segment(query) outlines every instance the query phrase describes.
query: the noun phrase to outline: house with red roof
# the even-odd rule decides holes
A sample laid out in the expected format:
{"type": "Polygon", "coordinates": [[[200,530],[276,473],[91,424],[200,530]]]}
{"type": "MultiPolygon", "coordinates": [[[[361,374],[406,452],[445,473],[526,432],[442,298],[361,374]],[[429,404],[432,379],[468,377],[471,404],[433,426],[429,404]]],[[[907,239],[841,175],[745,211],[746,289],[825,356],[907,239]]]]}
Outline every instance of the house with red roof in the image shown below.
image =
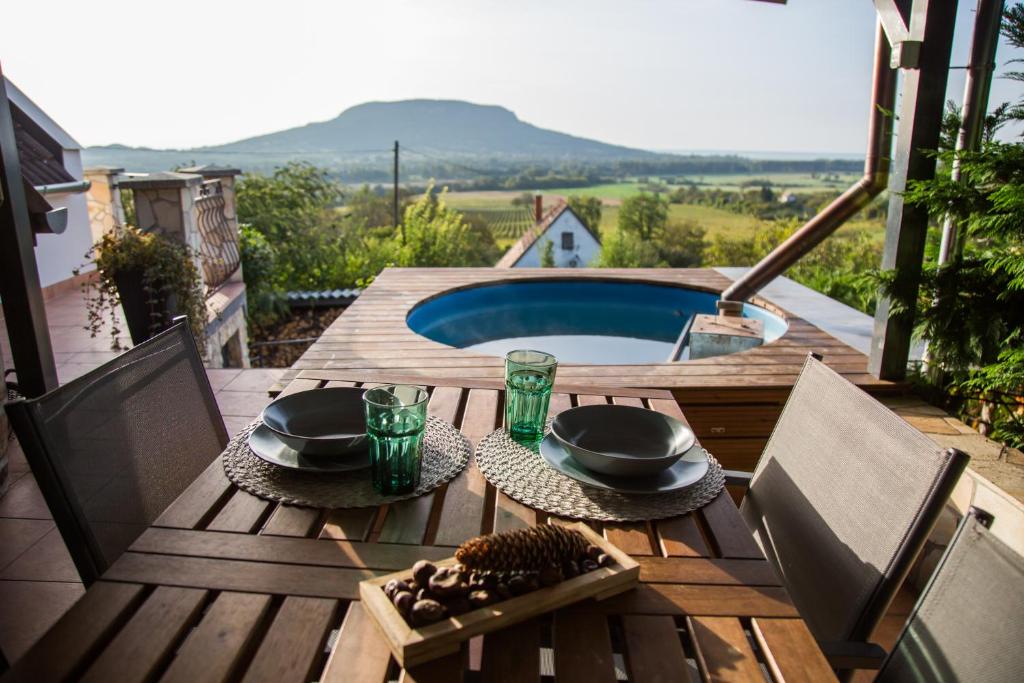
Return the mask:
{"type": "Polygon", "coordinates": [[[588,227],[572,209],[563,201],[553,207],[513,245],[508,250],[495,266],[499,268],[513,268],[542,267],[542,254],[550,241],[553,247],[554,266],[561,268],[585,267],[592,264],[599,255],[601,246],[599,236],[588,227]]]}

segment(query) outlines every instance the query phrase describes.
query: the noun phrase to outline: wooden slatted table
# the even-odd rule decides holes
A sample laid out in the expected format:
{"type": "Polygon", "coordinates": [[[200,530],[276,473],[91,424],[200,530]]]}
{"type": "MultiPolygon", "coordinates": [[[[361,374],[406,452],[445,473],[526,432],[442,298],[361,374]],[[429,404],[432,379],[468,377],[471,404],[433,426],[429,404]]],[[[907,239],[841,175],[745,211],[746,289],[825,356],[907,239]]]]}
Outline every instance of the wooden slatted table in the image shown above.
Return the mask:
{"type": "MultiPolygon", "coordinates": [[[[728,681],[765,681],[765,671],[776,681],[822,681],[835,679],[814,640],[725,492],[699,512],[650,523],[593,523],[592,527],[640,561],[642,586],[603,602],[586,602],[472,641],[459,653],[401,672],[357,599],[360,580],[408,567],[418,558],[438,559],[451,555],[452,547],[479,533],[564,521],[514,502],[488,484],[472,462],[457,478],[430,495],[374,509],[324,510],[276,504],[242,492],[225,477],[219,458],[190,486],[77,603],[4,677],[4,681],[52,681],[79,678],[90,681],[337,681],[379,683],[386,681],[532,680],[583,681],[728,681]]],[[[474,444],[501,424],[503,392],[494,380],[460,380],[430,379],[430,413],[454,423],[474,444]]],[[[670,393],[656,390],[591,388],[557,385],[552,412],[581,404],[606,402],[647,407],[683,418],[670,393]]],[[[341,384],[307,376],[288,385],[287,392],[341,384]]]]}

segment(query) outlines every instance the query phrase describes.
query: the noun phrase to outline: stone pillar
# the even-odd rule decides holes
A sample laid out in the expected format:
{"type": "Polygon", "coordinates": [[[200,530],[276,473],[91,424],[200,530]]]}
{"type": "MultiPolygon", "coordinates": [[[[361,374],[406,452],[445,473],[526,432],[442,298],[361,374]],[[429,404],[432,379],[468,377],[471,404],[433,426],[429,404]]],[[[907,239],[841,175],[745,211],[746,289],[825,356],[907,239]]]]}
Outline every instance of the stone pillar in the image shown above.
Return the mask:
{"type": "Polygon", "coordinates": [[[124,226],[126,222],[124,212],[118,180],[118,176],[125,169],[109,167],[92,167],[84,170],[84,176],[91,184],[86,196],[92,242],[96,243],[105,235],[118,226],[124,226]]]}
{"type": "Polygon", "coordinates": [[[202,177],[196,174],[164,172],[138,176],[129,177],[119,180],[120,189],[129,189],[133,191],[138,228],[144,231],[157,233],[189,246],[192,250],[198,272],[202,275],[203,271],[201,259],[201,241],[195,218],[194,201],[198,198],[202,177]]]}
{"type": "MultiPolygon", "coordinates": [[[[138,228],[159,233],[188,245],[193,250],[198,271],[203,275],[202,258],[202,238],[197,221],[197,200],[201,197],[204,182],[218,181],[225,200],[224,213],[237,242],[238,227],[233,178],[241,172],[236,169],[209,167],[196,167],[178,172],[157,173],[120,180],[120,187],[134,191],[138,228]]],[[[240,265],[232,276],[215,290],[207,292],[207,319],[206,324],[207,354],[204,360],[208,367],[249,367],[248,352],[246,294],[240,265]]]]}

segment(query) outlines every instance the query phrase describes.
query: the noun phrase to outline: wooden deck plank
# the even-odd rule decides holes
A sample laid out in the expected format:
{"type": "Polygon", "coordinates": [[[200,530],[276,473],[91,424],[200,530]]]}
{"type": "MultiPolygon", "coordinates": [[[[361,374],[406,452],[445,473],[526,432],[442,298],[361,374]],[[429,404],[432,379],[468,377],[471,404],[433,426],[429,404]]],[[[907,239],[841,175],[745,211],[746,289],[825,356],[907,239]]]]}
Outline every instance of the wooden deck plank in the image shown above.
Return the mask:
{"type": "Polygon", "coordinates": [[[296,597],[287,597],[283,603],[247,670],[243,681],[255,683],[266,681],[306,683],[314,677],[313,665],[317,662],[338,608],[337,600],[330,600],[296,597]]]}
{"type": "Polygon", "coordinates": [[[493,532],[499,532],[527,528],[537,523],[537,511],[518,502],[499,491],[496,495],[493,525],[493,532]]]}
{"type": "Polygon", "coordinates": [[[161,526],[183,528],[196,528],[208,517],[210,513],[232,490],[233,486],[225,474],[221,457],[218,456],[204,471],[158,518],[154,523],[155,526],[161,526]]]}
{"type": "Polygon", "coordinates": [[[345,599],[358,599],[358,582],[384,573],[370,570],[312,566],[297,564],[280,564],[165,555],[155,555],[127,552],[116,561],[104,576],[106,580],[192,588],[199,587],[220,590],[345,599]]]}
{"type": "MultiPolygon", "coordinates": [[[[436,545],[455,546],[483,531],[483,527],[487,490],[487,482],[476,466],[474,454],[466,468],[448,484],[434,541],[436,545]]],[[[500,420],[498,413],[498,391],[489,389],[470,389],[460,430],[475,448],[481,439],[493,431],[500,420]]]]}
{"type": "Polygon", "coordinates": [[[717,585],[660,584],[644,584],[636,589],[588,606],[595,611],[610,614],[627,614],[725,616],[737,615],[788,618],[799,617],[784,588],[773,586],[760,587],[717,585]]]}
{"type": "Polygon", "coordinates": [[[386,641],[380,633],[377,626],[363,608],[361,602],[351,602],[347,611],[334,647],[325,666],[320,683],[383,683],[391,660],[391,653],[386,641]]]}
{"type": "Polygon", "coordinates": [[[270,607],[270,595],[224,592],[217,597],[199,624],[189,635],[161,679],[162,683],[216,683],[229,680],[239,669],[251,643],[254,639],[258,625],[270,607]]]}
{"type": "Polygon", "coordinates": [[[361,541],[368,538],[378,511],[374,506],[365,508],[359,508],[332,510],[327,513],[324,525],[320,532],[320,538],[340,539],[361,541]]]}
{"type": "Polygon", "coordinates": [[[626,644],[626,659],[631,681],[635,683],[667,683],[671,681],[685,683],[692,681],[685,655],[677,630],[674,619],[668,616],[633,616],[624,616],[622,622],[624,637],[626,644]]]}
{"type": "Polygon", "coordinates": [[[14,663],[4,680],[13,683],[35,683],[39,681],[72,680],[89,660],[129,617],[143,598],[143,585],[101,582],[93,585],[86,593],[42,638],[14,663]]]}
{"type": "Polygon", "coordinates": [[[208,593],[204,590],[159,586],[149,597],[87,670],[81,680],[86,683],[107,683],[113,680],[129,682],[150,680],[161,665],[173,652],[178,642],[200,612],[208,593]]]}
{"type": "Polygon", "coordinates": [[[239,533],[252,533],[258,529],[261,521],[270,509],[273,503],[244,491],[236,489],[231,497],[210,523],[207,528],[212,531],[229,531],[239,533]]]}
{"type": "Polygon", "coordinates": [[[319,380],[299,379],[293,379],[287,383],[284,389],[278,394],[278,398],[303,391],[319,388],[321,383],[319,380]]]}
{"type": "MultiPolygon", "coordinates": [[[[379,542],[419,544],[424,541],[435,500],[436,493],[429,493],[422,496],[390,504],[379,537],[379,542]]],[[[434,389],[428,404],[429,414],[451,423],[455,422],[463,391],[460,387],[439,386],[434,389]]]]}
{"type": "Polygon", "coordinates": [[[610,635],[607,620],[573,608],[558,610],[554,615],[552,635],[556,678],[561,682],[600,683],[616,683],[610,635]]]}
{"type": "Polygon", "coordinates": [[[399,683],[458,683],[464,679],[466,659],[465,648],[460,652],[445,656],[403,671],[399,679],[399,683]]]}
{"type": "Polygon", "coordinates": [[[704,558],[681,558],[637,557],[641,567],[641,581],[651,583],[704,584],[761,586],[779,586],[783,585],[771,565],[765,560],[722,559],[704,558]]]}
{"type": "Polygon", "coordinates": [[[321,513],[319,509],[282,504],[279,504],[269,518],[261,533],[265,535],[274,535],[298,537],[304,537],[310,535],[316,528],[319,522],[321,513]]]}
{"type": "Polygon", "coordinates": [[[738,509],[725,491],[698,511],[709,528],[722,557],[746,559],[765,559],[763,554],[739,513],[738,509]]]}
{"type": "Polygon", "coordinates": [[[567,393],[561,392],[557,392],[552,394],[549,404],[549,409],[548,414],[549,418],[572,407],[571,396],[567,393]]]}
{"type": "Polygon", "coordinates": [[[697,651],[697,661],[703,675],[709,680],[725,683],[763,683],[764,678],[757,660],[738,619],[726,617],[695,617],[687,620],[697,651]]]}
{"type": "Polygon", "coordinates": [[[481,673],[481,677],[484,683],[500,683],[506,681],[540,681],[540,671],[541,624],[536,620],[530,620],[484,636],[481,673]]]}
{"type": "Polygon", "coordinates": [[[661,520],[654,523],[661,554],[667,557],[710,557],[710,552],[699,528],[694,513],[661,520]]]}
{"type": "Polygon", "coordinates": [[[649,523],[641,522],[620,522],[616,523],[606,522],[603,526],[603,534],[606,539],[622,550],[634,556],[648,556],[656,554],[655,546],[652,542],[649,523]]]}
{"type": "Polygon", "coordinates": [[[303,538],[258,536],[233,533],[152,528],[143,533],[129,549],[133,553],[166,555],[288,564],[351,568],[366,568],[396,571],[410,566],[418,559],[440,560],[451,555],[451,550],[443,547],[319,540],[303,538]]]}
{"type": "Polygon", "coordinates": [[[805,623],[798,619],[762,619],[754,618],[752,622],[752,631],[764,655],[766,664],[775,680],[790,683],[828,681],[836,680],[835,675],[805,623]]]}

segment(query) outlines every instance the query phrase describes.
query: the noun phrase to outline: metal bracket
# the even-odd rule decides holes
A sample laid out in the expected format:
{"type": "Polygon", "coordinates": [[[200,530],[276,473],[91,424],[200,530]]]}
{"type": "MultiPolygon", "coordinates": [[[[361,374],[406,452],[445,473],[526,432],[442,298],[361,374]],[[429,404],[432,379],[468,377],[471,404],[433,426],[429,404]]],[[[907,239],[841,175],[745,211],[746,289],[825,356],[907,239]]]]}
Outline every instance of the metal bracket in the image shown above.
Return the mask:
{"type": "Polygon", "coordinates": [[[876,11],[892,50],[891,63],[892,68],[918,68],[920,51],[924,36],[924,20],[927,13],[928,0],[913,0],[909,9],[909,21],[905,19],[904,13],[897,4],[896,0],[874,0],[876,11]]]}

